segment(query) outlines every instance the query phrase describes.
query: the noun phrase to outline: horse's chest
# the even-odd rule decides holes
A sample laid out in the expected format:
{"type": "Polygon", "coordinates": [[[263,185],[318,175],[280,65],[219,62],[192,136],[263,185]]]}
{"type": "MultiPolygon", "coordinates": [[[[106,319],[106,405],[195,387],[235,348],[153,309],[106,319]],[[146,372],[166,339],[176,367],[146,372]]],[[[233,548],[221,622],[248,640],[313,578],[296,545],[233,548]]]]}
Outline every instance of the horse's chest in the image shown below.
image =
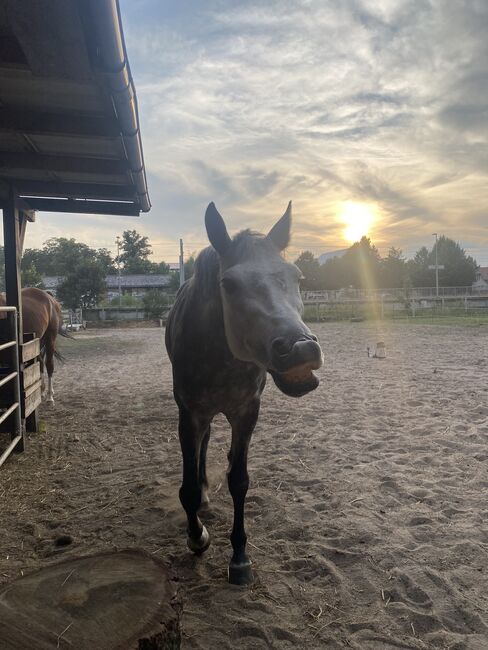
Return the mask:
{"type": "Polygon", "coordinates": [[[265,383],[265,373],[258,370],[244,372],[236,369],[217,371],[207,368],[193,375],[190,386],[187,382],[188,395],[192,407],[202,411],[215,413],[228,411],[241,406],[253,400],[261,394],[265,383]]]}

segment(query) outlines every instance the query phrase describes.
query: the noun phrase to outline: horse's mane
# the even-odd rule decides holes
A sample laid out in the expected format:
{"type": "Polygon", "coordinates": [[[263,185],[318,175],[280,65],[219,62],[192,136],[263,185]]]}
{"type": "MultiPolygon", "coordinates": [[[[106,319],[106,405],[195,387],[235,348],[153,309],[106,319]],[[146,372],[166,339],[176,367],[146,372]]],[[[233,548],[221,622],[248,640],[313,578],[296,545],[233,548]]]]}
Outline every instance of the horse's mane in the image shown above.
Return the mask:
{"type": "MultiPolygon", "coordinates": [[[[264,254],[277,254],[275,246],[262,234],[247,229],[240,232],[233,238],[229,254],[234,264],[237,264],[245,260],[255,259],[264,254]]],[[[195,261],[193,281],[195,289],[204,295],[209,296],[216,292],[218,285],[216,280],[219,272],[220,264],[218,253],[211,245],[200,252],[195,261]]]]}

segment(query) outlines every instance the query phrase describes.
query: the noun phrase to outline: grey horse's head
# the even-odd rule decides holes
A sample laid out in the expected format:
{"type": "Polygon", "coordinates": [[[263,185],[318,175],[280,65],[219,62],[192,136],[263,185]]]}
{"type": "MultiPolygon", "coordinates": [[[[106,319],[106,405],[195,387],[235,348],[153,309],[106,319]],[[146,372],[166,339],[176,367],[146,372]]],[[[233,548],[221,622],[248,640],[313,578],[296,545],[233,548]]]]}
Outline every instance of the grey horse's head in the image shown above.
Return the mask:
{"type": "Polygon", "coordinates": [[[205,216],[205,221],[208,237],[220,260],[220,284],[226,339],[232,353],[239,360],[256,364],[269,372],[280,390],[290,396],[301,396],[316,388],[320,382],[313,372],[323,364],[322,352],[316,338],[302,320],[303,306],[299,289],[299,281],[302,275],[298,268],[284,259],[281,254],[289,243],[291,222],[291,201],[286,211],[266,236],[248,231],[243,231],[231,239],[228,233],[223,219],[212,202],[208,207],[205,216]]]}

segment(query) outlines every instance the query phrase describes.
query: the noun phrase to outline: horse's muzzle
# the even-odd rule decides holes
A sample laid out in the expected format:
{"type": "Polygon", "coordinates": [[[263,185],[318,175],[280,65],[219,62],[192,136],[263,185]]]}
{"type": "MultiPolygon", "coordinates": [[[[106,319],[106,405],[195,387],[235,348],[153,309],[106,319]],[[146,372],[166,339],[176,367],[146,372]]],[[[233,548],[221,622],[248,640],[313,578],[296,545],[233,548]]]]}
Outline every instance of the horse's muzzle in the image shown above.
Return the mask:
{"type": "Polygon", "coordinates": [[[314,335],[306,335],[290,345],[284,338],[277,338],[272,342],[271,351],[272,366],[269,371],[278,388],[284,393],[290,396],[299,397],[315,389],[319,384],[319,380],[312,371],[321,367],[323,363],[323,357],[321,349],[314,335]]]}

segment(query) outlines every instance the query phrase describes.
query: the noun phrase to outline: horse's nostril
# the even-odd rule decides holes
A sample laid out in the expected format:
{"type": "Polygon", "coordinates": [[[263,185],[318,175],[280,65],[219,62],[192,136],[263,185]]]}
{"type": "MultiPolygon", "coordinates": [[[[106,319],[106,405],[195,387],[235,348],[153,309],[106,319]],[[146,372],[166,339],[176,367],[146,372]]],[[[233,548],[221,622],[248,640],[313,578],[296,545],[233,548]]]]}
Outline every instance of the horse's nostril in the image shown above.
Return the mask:
{"type": "Polygon", "coordinates": [[[273,340],[271,345],[273,352],[280,356],[284,356],[288,355],[292,347],[284,338],[280,337],[273,340]]]}

